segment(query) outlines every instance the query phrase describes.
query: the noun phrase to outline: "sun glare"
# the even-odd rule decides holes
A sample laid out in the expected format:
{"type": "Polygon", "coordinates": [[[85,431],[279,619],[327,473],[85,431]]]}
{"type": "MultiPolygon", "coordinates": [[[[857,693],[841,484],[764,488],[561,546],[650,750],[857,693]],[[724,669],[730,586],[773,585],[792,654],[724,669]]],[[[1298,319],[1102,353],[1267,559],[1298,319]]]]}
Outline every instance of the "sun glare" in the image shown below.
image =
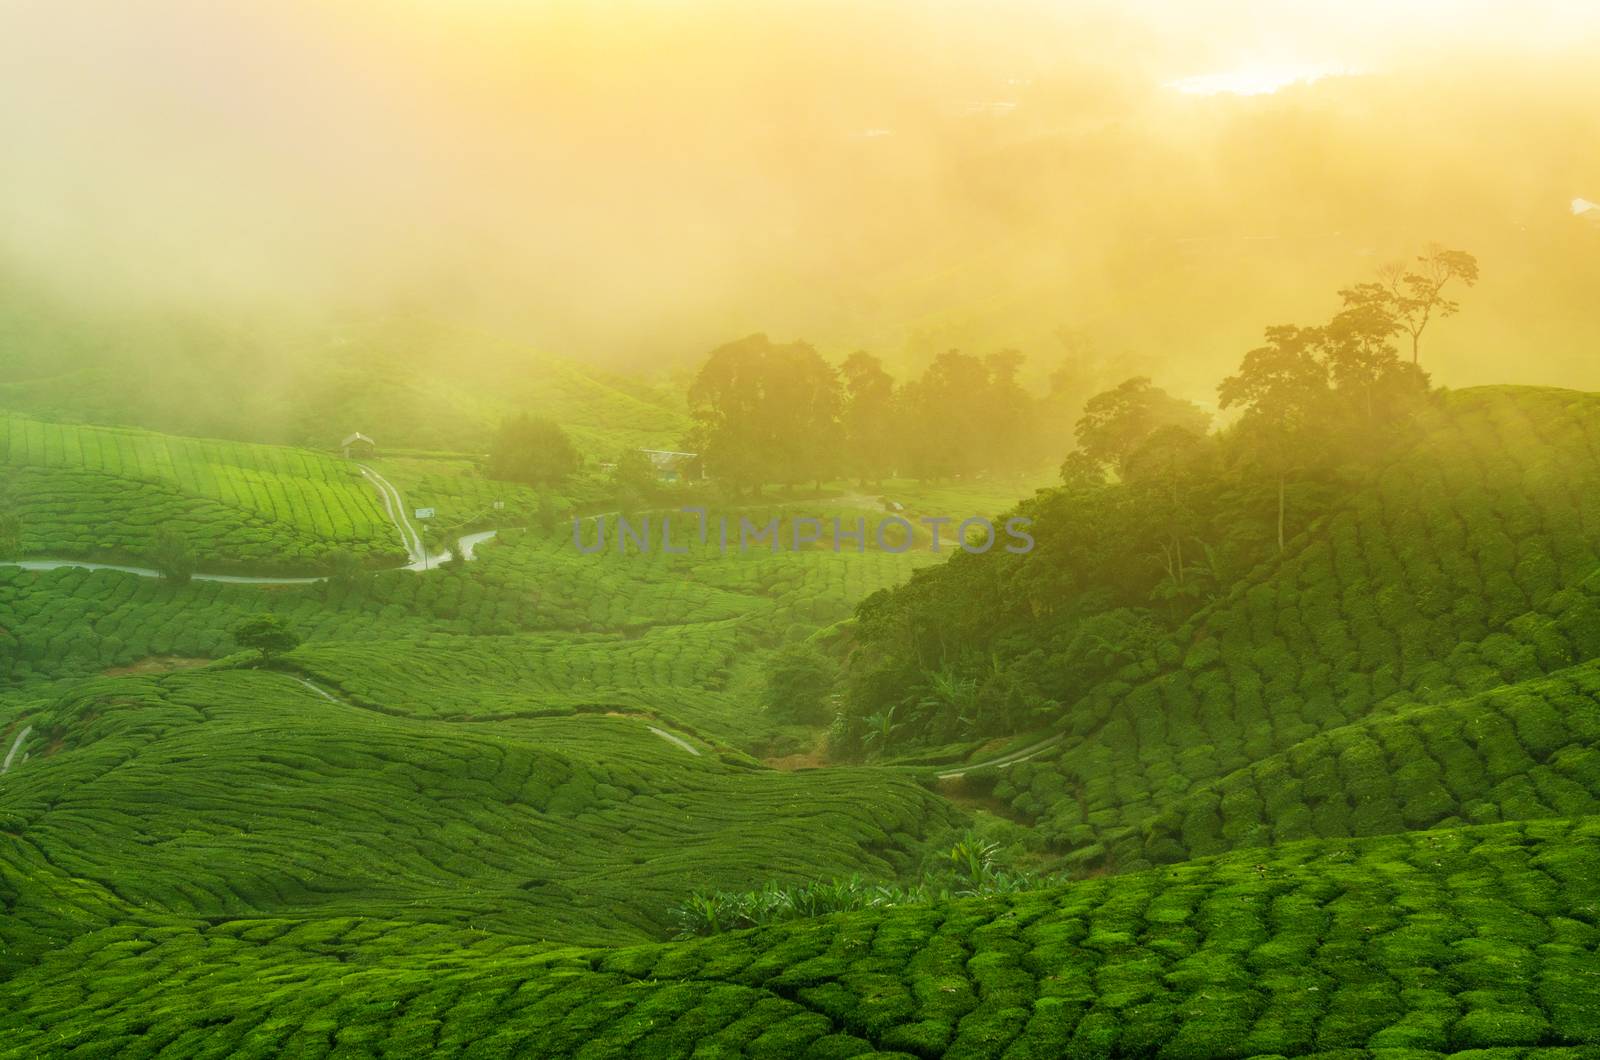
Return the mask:
{"type": "Polygon", "coordinates": [[[1271,94],[1290,86],[1300,84],[1308,85],[1329,77],[1353,75],[1360,72],[1343,66],[1289,65],[1243,66],[1232,70],[1187,77],[1164,82],[1164,86],[1186,94],[1203,95],[1229,94],[1247,96],[1271,94]]]}

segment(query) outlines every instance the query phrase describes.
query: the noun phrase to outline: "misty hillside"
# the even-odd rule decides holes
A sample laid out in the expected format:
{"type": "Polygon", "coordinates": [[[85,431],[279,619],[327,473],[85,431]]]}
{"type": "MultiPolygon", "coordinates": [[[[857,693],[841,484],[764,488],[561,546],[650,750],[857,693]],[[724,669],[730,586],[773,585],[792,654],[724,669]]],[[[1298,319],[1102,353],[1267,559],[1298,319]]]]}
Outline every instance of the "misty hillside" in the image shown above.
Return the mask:
{"type": "Polygon", "coordinates": [[[0,5],[0,1060],[1600,1060],[1600,47],[1600,4],[1415,0],[711,0],[262,3],[82,0],[0,5]]]}
{"type": "Polygon", "coordinates": [[[448,451],[481,456],[495,428],[513,412],[530,412],[559,421],[595,460],[612,460],[623,445],[674,447],[689,424],[679,396],[659,378],[615,373],[536,351],[475,328],[450,326],[409,314],[385,315],[374,322],[337,329],[271,326],[254,331],[220,325],[200,315],[151,320],[135,314],[83,319],[68,305],[45,303],[10,318],[0,311],[0,341],[17,355],[0,365],[0,409],[63,423],[129,426],[190,435],[331,449],[356,430],[392,450],[448,451]]]}

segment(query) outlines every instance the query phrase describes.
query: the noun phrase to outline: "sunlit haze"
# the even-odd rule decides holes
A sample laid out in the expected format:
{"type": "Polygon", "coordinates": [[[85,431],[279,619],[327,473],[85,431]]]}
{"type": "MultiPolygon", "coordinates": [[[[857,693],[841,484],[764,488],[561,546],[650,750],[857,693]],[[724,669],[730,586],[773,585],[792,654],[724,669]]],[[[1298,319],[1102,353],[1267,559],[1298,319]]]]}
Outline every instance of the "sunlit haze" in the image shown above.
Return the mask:
{"type": "Polygon", "coordinates": [[[1591,4],[804,3],[671,0],[608,4],[477,2],[212,4],[189,0],[21,2],[0,12],[0,133],[8,144],[0,211],[0,268],[69,302],[318,329],[404,312],[486,328],[513,345],[612,365],[684,367],[719,341],[755,330],[811,341],[835,358],[859,346],[911,367],[942,349],[1022,348],[1037,375],[1058,357],[1063,330],[1147,362],[1196,395],[1270,323],[1325,315],[1334,289],[1432,239],[1471,249],[1486,263],[1473,327],[1441,332],[1436,378],[1446,384],[1509,379],[1597,384],[1596,233],[1572,202],[1600,184],[1600,77],[1593,62],[1600,16],[1591,4]]]}

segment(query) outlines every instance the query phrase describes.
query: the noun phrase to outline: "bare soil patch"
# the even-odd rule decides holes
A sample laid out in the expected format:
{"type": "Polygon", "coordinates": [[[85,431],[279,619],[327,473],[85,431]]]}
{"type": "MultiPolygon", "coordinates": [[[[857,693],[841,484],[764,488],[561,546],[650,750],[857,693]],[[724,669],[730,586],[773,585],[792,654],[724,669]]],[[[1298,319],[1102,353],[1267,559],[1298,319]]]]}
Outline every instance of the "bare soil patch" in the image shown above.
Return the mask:
{"type": "Polygon", "coordinates": [[[199,667],[214,661],[210,658],[163,655],[147,657],[127,666],[115,667],[103,671],[104,676],[140,675],[171,672],[199,667]]]}

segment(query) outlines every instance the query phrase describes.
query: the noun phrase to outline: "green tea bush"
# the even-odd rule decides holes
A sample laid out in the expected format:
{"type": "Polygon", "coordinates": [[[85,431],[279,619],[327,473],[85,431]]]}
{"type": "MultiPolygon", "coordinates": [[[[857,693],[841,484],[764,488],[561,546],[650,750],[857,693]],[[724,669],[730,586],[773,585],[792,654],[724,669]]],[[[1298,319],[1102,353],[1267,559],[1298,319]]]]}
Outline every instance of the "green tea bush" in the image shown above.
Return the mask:
{"type": "Polygon", "coordinates": [[[375,561],[400,561],[405,554],[376,494],[352,464],[306,450],[162,435],[144,431],[50,423],[0,414],[0,464],[12,477],[12,499],[22,523],[22,554],[142,563],[152,550],[159,529],[183,535],[204,569],[311,572],[335,549],[349,549],[375,561]]]}

